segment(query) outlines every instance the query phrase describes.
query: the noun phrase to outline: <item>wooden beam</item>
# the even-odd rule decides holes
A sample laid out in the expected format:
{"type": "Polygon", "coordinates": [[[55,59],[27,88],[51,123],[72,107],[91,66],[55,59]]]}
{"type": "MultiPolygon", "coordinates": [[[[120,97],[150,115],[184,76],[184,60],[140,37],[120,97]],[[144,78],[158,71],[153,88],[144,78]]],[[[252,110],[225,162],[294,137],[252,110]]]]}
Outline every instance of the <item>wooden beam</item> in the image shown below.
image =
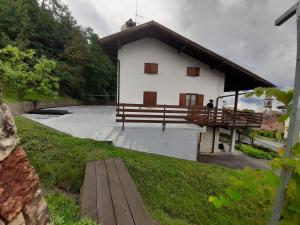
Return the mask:
{"type": "Polygon", "coordinates": [[[185,43],[178,51],[178,53],[184,52],[182,51],[187,47],[188,43],[189,42],[185,42],[185,43]]]}
{"type": "Polygon", "coordinates": [[[225,61],[222,61],[222,62],[214,66],[210,66],[211,71],[212,70],[216,69],[220,69],[225,63],[225,61]]]}
{"type": "Polygon", "coordinates": [[[153,27],[151,25],[150,29],[150,33],[149,38],[152,39],[153,37],[153,27]]]}
{"type": "Polygon", "coordinates": [[[118,36],[116,40],[117,42],[118,49],[121,49],[122,47],[119,37],[118,36]]]}
{"type": "Polygon", "coordinates": [[[288,20],[293,16],[296,14],[297,8],[299,3],[298,2],[296,3],[290,8],[285,12],[277,19],[275,21],[275,25],[278,26],[282,25],[284,23],[288,20]]]}

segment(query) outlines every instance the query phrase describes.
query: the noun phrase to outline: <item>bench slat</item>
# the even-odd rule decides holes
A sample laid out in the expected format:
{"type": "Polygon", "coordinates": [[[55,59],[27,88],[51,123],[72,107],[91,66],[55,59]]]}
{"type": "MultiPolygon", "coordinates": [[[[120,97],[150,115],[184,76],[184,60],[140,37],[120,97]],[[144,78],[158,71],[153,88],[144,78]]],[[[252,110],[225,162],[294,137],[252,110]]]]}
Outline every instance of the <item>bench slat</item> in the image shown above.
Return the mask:
{"type": "Polygon", "coordinates": [[[128,171],[123,162],[119,157],[118,159],[114,159],[115,166],[125,195],[135,223],[137,225],[152,225],[156,224],[154,222],[147,211],[145,207],[141,197],[137,190],[133,180],[132,179],[128,171]]]}
{"type": "Polygon", "coordinates": [[[110,185],[111,194],[115,213],[116,221],[118,225],[135,225],[129,208],[124,194],[123,189],[118,176],[114,163],[112,159],[107,159],[109,160],[105,160],[105,161],[107,168],[107,172],[110,185]]]}
{"type": "Polygon", "coordinates": [[[113,206],[110,189],[105,161],[97,161],[96,164],[97,189],[97,201],[98,217],[97,221],[102,224],[105,225],[116,225],[115,216],[113,206]]]}
{"type": "Polygon", "coordinates": [[[97,213],[96,196],[96,181],[95,166],[95,162],[88,162],[86,165],[84,183],[81,192],[81,217],[86,217],[91,219],[95,221],[97,221],[97,217],[98,217],[97,213]]]}

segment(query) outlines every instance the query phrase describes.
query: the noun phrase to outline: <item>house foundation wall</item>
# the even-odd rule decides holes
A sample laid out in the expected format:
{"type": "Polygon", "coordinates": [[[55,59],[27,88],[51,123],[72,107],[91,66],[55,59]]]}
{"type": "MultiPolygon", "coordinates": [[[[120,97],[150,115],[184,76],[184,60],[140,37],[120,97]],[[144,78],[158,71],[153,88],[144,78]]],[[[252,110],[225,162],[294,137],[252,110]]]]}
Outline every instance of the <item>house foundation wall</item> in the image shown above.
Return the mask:
{"type": "Polygon", "coordinates": [[[214,128],[212,127],[207,127],[206,130],[207,131],[200,134],[199,147],[198,152],[201,153],[210,153],[217,152],[219,151],[218,146],[219,141],[220,129],[219,128],[215,128],[215,137],[214,134],[214,128]]]}

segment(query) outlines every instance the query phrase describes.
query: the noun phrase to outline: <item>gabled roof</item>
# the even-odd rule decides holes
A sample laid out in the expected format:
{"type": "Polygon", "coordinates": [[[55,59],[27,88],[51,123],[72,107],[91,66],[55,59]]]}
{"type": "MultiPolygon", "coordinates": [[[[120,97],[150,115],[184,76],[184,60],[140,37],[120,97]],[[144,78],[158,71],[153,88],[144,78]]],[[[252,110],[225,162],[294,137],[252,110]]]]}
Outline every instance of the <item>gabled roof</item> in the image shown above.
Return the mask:
{"type": "Polygon", "coordinates": [[[184,53],[192,57],[209,65],[211,69],[219,70],[225,74],[225,91],[246,90],[250,90],[259,87],[275,87],[272,83],[264,79],[248,70],[225,58],[203,47],[179,34],[154,21],[151,21],[135,27],[116,33],[100,39],[101,44],[105,53],[113,59],[116,59],[118,50],[123,45],[148,37],[157,39],[177,49],[179,53],[184,53]]]}

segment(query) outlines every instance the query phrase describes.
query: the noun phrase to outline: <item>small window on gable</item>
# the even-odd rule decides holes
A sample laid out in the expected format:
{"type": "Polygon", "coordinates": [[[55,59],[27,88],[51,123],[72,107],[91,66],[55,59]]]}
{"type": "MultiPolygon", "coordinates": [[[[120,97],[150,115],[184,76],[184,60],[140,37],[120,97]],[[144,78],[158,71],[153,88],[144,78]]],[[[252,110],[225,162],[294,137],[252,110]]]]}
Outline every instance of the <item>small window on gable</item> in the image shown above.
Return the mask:
{"type": "Polygon", "coordinates": [[[187,76],[200,76],[200,67],[187,67],[187,76]]]}
{"type": "Polygon", "coordinates": [[[158,64],[156,63],[145,63],[144,68],[144,73],[149,74],[158,74],[158,64]]]}

